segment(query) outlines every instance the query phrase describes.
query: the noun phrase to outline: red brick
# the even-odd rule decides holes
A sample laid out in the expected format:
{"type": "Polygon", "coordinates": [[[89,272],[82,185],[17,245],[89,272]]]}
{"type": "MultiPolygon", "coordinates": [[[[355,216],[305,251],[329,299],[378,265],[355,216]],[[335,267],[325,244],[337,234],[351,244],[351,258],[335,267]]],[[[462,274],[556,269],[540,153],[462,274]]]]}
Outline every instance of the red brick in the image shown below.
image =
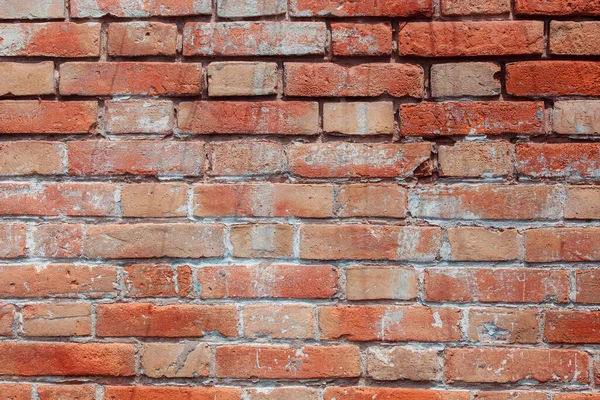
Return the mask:
{"type": "Polygon", "coordinates": [[[267,264],[263,265],[244,265],[206,266],[198,269],[198,278],[200,286],[200,298],[205,299],[236,298],[282,298],[305,299],[323,299],[331,297],[337,292],[337,270],[331,266],[325,265],[294,265],[267,264]]]}
{"type": "Polygon", "coordinates": [[[81,134],[93,132],[96,128],[97,108],[97,102],[68,102],[24,100],[22,101],[0,101],[0,134],[81,134]]]}
{"type": "Polygon", "coordinates": [[[584,351],[551,349],[516,349],[496,348],[468,349],[446,349],[445,374],[447,382],[514,383],[527,379],[535,380],[540,383],[552,382],[557,383],[588,383],[588,356],[584,351]]]}
{"type": "Polygon", "coordinates": [[[409,380],[416,381],[432,381],[439,380],[440,376],[440,367],[438,359],[438,350],[434,349],[414,349],[409,347],[399,346],[392,347],[369,347],[367,355],[367,375],[375,380],[384,381],[409,380]]]}
{"type": "Polygon", "coordinates": [[[441,269],[429,268],[425,270],[425,300],[435,302],[483,302],[528,303],[552,302],[563,303],[568,302],[569,282],[567,272],[562,270],[537,269],[529,268],[466,268],[441,269]]]}
{"type": "Polygon", "coordinates": [[[411,211],[412,215],[423,218],[460,219],[473,220],[483,219],[490,220],[535,220],[558,219],[562,217],[561,191],[559,187],[536,185],[522,185],[516,186],[510,185],[488,184],[472,185],[459,184],[453,185],[430,187],[421,190],[417,190],[414,194],[416,204],[411,211]]]}
{"type": "Polygon", "coordinates": [[[501,69],[498,64],[489,62],[461,62],[459,63],[450,63],[436,64],[432,65],[430,70],[431,84],[431,93],[432,97],[451,97],[474,96],[495,96],[501,93],[501,83],[499,77],[501,69]]]}
{"type": "Polygon", "coordinates": [[[337,56],[378,56],[391,54],[392,50],[392,28],[390,23],[365,24],[351,23],[334,23],[331,25],[332,33],[332,38],[333,54],[337,56]]]}
{"type": "Polygon", "coordinates": [[[337,346],[308,346],[297,348],[282,346],[223,345],[216,348],[216,377],[221,378],[256,378],[271,379],[286,378],[290,379],[333,378],[341,378],[358,377],[360,373],[360,352],[358,347],[345,345],[337,346]]]}
{"type": "Polygon", "coordinates": [[[168,24],[156,22],[136,21],[135,22],[117,23],[110,23],[108,30],[108,54],[112,56],[128,56],[175,55],[177,48],[177,26],[174,24],[168,24]]]}
{"type": "Polygon", "coordinates": [[[72,141],[68,143],[69,164],[69,175],[122,175],[126,174],[145,175],[154,175],[197,176],[202,175],[204,167],[204,142],[169,142],[142,140],[113,141],[97,140],[99,141],[72,141]]]}
{"type": "Polygon", "coordinates": [[[8,183],[0,184],[0,215],[9,215],[58,216],[62,215],[71,216],[116,216],[118,212],[117,202],[115,198],[116,185],[108,183],[63,182],[59,183],[24,183],[8,183]]]}
{"type": "Polygon", "coordinates": [[[58,303],[54,304],[28,304],[24,306],[22,312],[23,322],[23,332],[25,336],[86,336],[91,334],[92,323],[91,306],[89,303],[58,303]]]}
{"type": "Polygon", "coordinates": [[[124,267],[124,275],[125,295],[128,297],[137,298],[156,297],[154,298],[167,297],[189,297],[192,291],[192,269],[188,266],[173,266],[166,264],[135,264],[124,267]]]}
{"type": "Polygon", "coordinates": [[[3,384],[0,384],[0,400],[30,400],[32,397],[32,392],[30,384],[12,384],[7,383],[3,384]]]}
{"type": "Polygon", "coordinates": [[[26,236],[27,226],[23,224],[0,224],[0,258],[17,258],[26,255],[26,236]]]}
{"type": "Polygon", "coordinates": [[[441,11],[444,16],[460,16],[483,15],[496,15],[509,14],[511,10],[511,4],[510,0],[492,0],[484,2],[476,0],[442,0],[441,7],[441,11]]]}
{"type": "Polygon", "coordinates": [[[329,387],[325,390],[324,397],[325,400],[370,400],[374,399],[381,400],[468,400],[470,396],[468,391],[433,390],[402,388],[363,387],[329,387]]]}
{"type": "Polygon", "coordinates": [[[48,375],[53,376],[131,376],[135,375],[134,358],[134,346],[130,344],[104,344],[96,343],[90,344],[46,342],[27,343],[23,342],[1,342],[0,347],[0,375],[38,376],[48,375]]]}
{"type": "Polygon", "coordinates": [[[245,224],[231,226],[230,240],[233,247],[232,252],[233,257],[244,258],[284,258],[293,256],[294,226],[287,224],[245,224]]]}
{"type": "Polygon", "coordinates": [[[542,54],[544,42],[544,27],[542,21],[457,21],[453,22],[409,22],[403,26],[399,34],[399,54],[403,56],[434,57],[498,56],[503,55],[515,55],[542,54]]]}
{"type": "Polygon", "coordinates": [[[550,27],[550,53],[560,55],[600,55],[600,46],[595,39],[600,33],[600,23],[593,21],[552,21],[550,27]]]}
{"type": "Polygon", "coordinates": [[[576,143],[560,144],[541,143],[537,144],[524,144],[516,146],[517,165],[516,165],[518,173],[531,177],[538,178],[566,178],[572,180],[580,180],[589,178],[596,179],[600,176],[600,144],[594,143],[576,143]]]}
{"type": "Polygon", "coordinates": [[[183,33],[183,55],[188,56],[282,56],[321,55],[325,54],[325,46],[327,38],[327,29],[325,23],[317,22],[281,22],[277,21],[245,22],[228,22],[214,23],[190,22],[185,25],[183,33]]]}
{"type": "Polygon", "coordinates": [[[116,2],[109,0],[72,0],[70,9],[72,18],[98,18],[108,15],[117,17],[134,18],[157,16],[163,17],[168,16],[205,15],[211,14],[212,7],[210,1],[206,0],[128,0],[116,2]]]}
{"type": "Polygon", "coordinates": [[[407,192],[404,188],[393,184],[352,184],[350,185],[343,185],[338,188],[337,195],[337,200],[339,204],[339,208],[338,213],[340,217],[383,217],[404,218],[406,215],[406,211],[408,203],[407,192]]]}
{"type": "Polygon", "coordinates": [[[0,73],[4,78],[0,83],[0,96],[22,96],[51,94],[55,94],[54,71],[54,62],[28,63],[24,63],[2,62],[0,65],[0,73]]]}
{"type": "Polygon", "coordinates": [[[162,95],[200,95],[202,88],[202,64],[190,63],[126,62],[101,62],[97,63],[85,62],[72,62],[61,64],[59,90],[61,95],[102,96],[119,95],[149,95],[153,96],[162,95]]]}
{"type": "Polygon", "coordinates": [[[576,302],[590,304],[600,304],[600,272],[593,269],[591,270],[582,270],[576,271],[576,302]]]}
{"type": "Polygon", "coordinates": [[[104,400],[156,400],[160,399],[179,400],[240,400],[241,390],[236,388],[214,387],[185,387],[179,386],[175,387],[161,386],[105,386],[104,395],[104,400]]]}
{"type": "Polygon", "coordinates": [[[544,337],[547,342],[552,343],[578,343],[587,344],[600,343],[600,312],[596,311],[576,310],[558,311],[552,310],[548,310],[545,315],[545,322],[544,337]]]}
{"type": "Polygon", "coordinates": [[[400,260],[433,261],[438,256],[442,243],[442,231],[436,227],[404,227],[385,225],[369,225],[355,224],[333,225],[307,224],[300,227],[300,257],[304,259],[323,260],[339,260],[343,259],[354,260],[400,260]]]}
{"type": "Polygon", "coordinates": [[[600,73],[600,63],[587,61],[562,61],[531,61],[510,63],[506,64],[506,87],[508,94],[516,96],[539,97],[576,96],[596,96],[600,94],[600,81],[595,79],[600,73]]]}
{"type": "Polygon", "coordinates": [[[18,0],[4,0],[2,4],[0,4],[0,16],[4,19],[62,19],[65,15],[65,7],[64,0],[33,0],[25,2],[18,0]]]}
{"type": "Polygon", "coordinates": [[[324,184],[320,185],[304,184],[267,183],[255,184],[243,183],[239,184],[202,184],[194,186],[194,215],[201,217],[234,216],[279,217],[287,217],[324,218],[333,216],[333,205],[334,191],[332,185],[324,184]]]}
{"type": "Polygon", "coordinates": [[[313,319],[314,311],[314,306],[307,304],[251,304],[243,307],[243,315],[244,337],[251,338],[258,338],[262,337],[271,338],[298,339],[313,339],[315,335],[314,323],[313,319]]]}
{"type": "Polygon", "coordinates": [[[138,224],[94,225],[86,226],[86,234],[83,245],[83,256],[91,258],[159,258],[164,257],[187,258],[220,257],[224,255],[224,226],[219,224],[205,224],[183,223],[176,224],[158,223],[142,223],[138,224]]]}
{"type": "Polygon", "coordinates": [[[106,101],[106,132],[110,134],[134,134],[138,133],[157,134],[167,134],[173,131],[174,117],[174,110],[172,101],[154,100],[128,100],[124,101],[106,101]]]}
{"type": "Polygon", "coordinates": [[[237,176],[274,175],[282,173],[287,170],[284,149],[280,143],[272,142],[239,142],[214,142],[210,144],[210,151],[209,155],[210,163],[210,169],[208,174],[214,176],[237,176]]]}
{"type": "Polygon", "coordinates": [[[78,224],[46,224],[33,227],[30,234],[33,243],[29,249],[30,254],[36,257],[69,258],[76,258],[81,256],[82,250],[83,226],[78,224]]]}
{"type": "Polygon", "coordinates": [[[346,296],[348,300],[378,300],[382,299],[405,300],[411,300],[416,298],[418,293],[418,272],[413,268],[408,267],[386,266],[365,266],[347,267],[346,278],[346,296]]]}
{"type": "Polygon", "coordinates": [[[483,308],[479,309],[471,308],[468,312],[468,340],[472,342],[513,344],[518,343],[537,343],[539,340],[539,328],[538,311],[534,309],[483,308]]]}
{"type": "Polygon", "coordinates": [[[213,101],[209,102],[180,103],[178,117],[178,125],[182,133],[209,134],[268,134],[312,135],[320,133],[319,122],[319,108],[316,102],[275,101],[255,102],[238,102],[213,101]]]}
{"type": "Polygon", "coordinates": [[[365,96],[375,97],[386,94],[395,97],[406,97],[423,98],[424,76],[423,69],[420,65],[372,63],[353,66],[345,66],[332,63],[289,63],[284,64],[285,95],[290,96],[315,97],[342,97],[365,96]]]}
{"type": "Polygon", "coordinates": [[[493,230],[480,227],[456,227],[449,228],[447,232],[450,249],[449,259],[455,261],[506,261],[515,260],[521,258],[521,242],[520,237],[516,229],[493,230]]]}
{"type": "Polygon", "coordinates": [[[530,229],[525,231],[526,262],[545,262],[568,261],[574,262],[583,261],[600,261],[600,228],[592,227],[584,227],[580,228],[550,228],[530,229]]]}
{"type": "Polygon", "coordinates": [[[233,18],[256,17],[286,14],[287,7],[287,0],[261,0],[257,1],[251,0],[229,0],[227,1],[220,1],[217,5],[217,15],[222,18],[233,18]]]}
{"type": "Polygon", "coordinates": [[[462,135],[495,135],[505,133],[530,134],[544,134],[544,104],[540,102],[446,102],[439,103],[402,104],[400,109],[401,125],[400,131],[403,136],[439,136],[462,135]]]}
{"type": "Polygon", "coordinates": [[[319,307],[319,325],[321,333],[321,339],[333,340],[343,338],[352,341],[409,341],[442,342],[461,340],[460,325],[461,314],[459,308],[449,307],[396,306],[372,305],[374,306],[325,306],[319,307]]]}
{"type": "Polygon", "coordinates": [[[0,44],[0,56],[24,56],[67,57],[71,58],[82,57],[98,57],[100,53],[100,37],[101,23],[85,23],[79,24],[68,22],[47,22],[45,23],[34,23],[0,24],[0,38],[4,39],[0,44]]]}
{"type": "Polygon", "coordinates": [[[515,0],[515,14],[540,15],[573,16],[582,15],[596,16],[600,15],[600,3],[594,0],[574,0],[567,2],[560,0],[546,0],[542,2],[538,0],[515,0]]]}
{"type": "Polygon", "coordinates": [[[558,101],[554,103],[553,127],[553,131],[559,134],[578,135],[591,135],[600,134],[600,101],[596,100],[578,100],[572,101],[566,100],[564,101],[558,101]]]}
{"type": "Polygon", "coordinates": [[[25,265],[0,265],[0,297],[31,298],[41,297],[76,298],[84,297],[88,298],[115,297],[117,284],[117,271],[114,267],[102,266],[92,266],[68,264],[59,264],[37,265],[29,264],[25,265]]]}
{"type": "Polygon", "coordinates": [[[143,346],[140,359],[140,366],[144,375],[154,378],[189,378],[206,377],[210,374],[211,352],[211,346],[205,343],[193,342],[187,341],[183,343],[150,343],[143,346]]]}
{"type": "MultiPolygon", "coordinates": [[[[0,304],[0,336],[13,336],[13,328],[15,320],[15,308],[13,305],[5,304],[0,304]]],[[[1,388],[0,393],[2,393],[1,388]]]]}
{"type": "Polygon", "coordinates": [[[66,155],[66,146],[62,143],[56,142],[34,141],[5,141],[0,144],[0,175],[46,175],[61,174],[65,172],[65,168],[62,162],[64,155],[66,155]]]}
{"type": "Polygon", "coordinates": [[[309,17],[313,16],[326,17],[357,17],[362,16],[385,17],[430,17],[433,13],[433,2],[430,0],[400,0],[389,2],[379,2],[375,0],[354,1],[348,0],[339,1],[331,0],[292,0],[290,3],[290,15],[294,17],[309,17]]]}
{"type": "Polygon", "coordinates": [[[96,400],[96,386],[92,384],[83,384],[81,385],[37,385],[37,391],[39,400],[96,400]]]}
{"type": "Polygon", "coordinates": [[[432,167],[430,158],[432,149],[431,144],[426,142],[401,144],[375,143],[370,144],[362,143],[329,142],[323,143],[293,144],[287,148],[289,167],[292,174],[302,177],[315,178],[391,178],[418,175],[430,175],[432,167]]]}
{"type": "Polygon", "coordinates": [[[514,172],[514,150],[513,145],[507,142],[493,141],[495,142],[460,142],[456,143],[452,146],[438,146],[439,175],[446,177],[485,178],[490,178],[508,176],[512,176],[514,172]]]}
{"type": "Polygon", "coordinates": [[[223,305],[196,305],[182,304],[161,306],[148,303],[117,303],[115,304],[100,304],[96,306],[97,318],[96,335],[104,337],[126,337],[130,336],[147,337],[202,337],[213,331],[223,336],[232,337],[237,336],[237,314],[235,306],[223,305]]]}
{"type": "Polygon", "coordinates": [[[183,217],[187,216],[187,199],[188,185],[177,183],[141,183],[139,184],[129,184],[121,187],[121,202],[122,212],[124,217],[150,218],[155,217],[183,217]]]}
{"type": "Polygon", "coordinates": [[[597,201],[600,197],[600,188],[593,186],[572,186],[567,188],[566,193],[566,197],[564,205],[565,211],[565,218],[570,219],[600,219],[600,202],[597,201]]]}

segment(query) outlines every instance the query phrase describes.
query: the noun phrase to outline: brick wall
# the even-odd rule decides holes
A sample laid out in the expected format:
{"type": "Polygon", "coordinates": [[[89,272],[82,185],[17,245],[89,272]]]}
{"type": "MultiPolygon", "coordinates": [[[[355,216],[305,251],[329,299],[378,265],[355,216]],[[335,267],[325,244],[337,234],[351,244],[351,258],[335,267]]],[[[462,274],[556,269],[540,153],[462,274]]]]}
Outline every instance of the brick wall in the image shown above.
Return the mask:
{"type": "Polygon", "coordinates": [[[0,400],[600,400],[600,194],[600,4],[598,0],[81,0],[79,0],[0,0],[0,400]]]}

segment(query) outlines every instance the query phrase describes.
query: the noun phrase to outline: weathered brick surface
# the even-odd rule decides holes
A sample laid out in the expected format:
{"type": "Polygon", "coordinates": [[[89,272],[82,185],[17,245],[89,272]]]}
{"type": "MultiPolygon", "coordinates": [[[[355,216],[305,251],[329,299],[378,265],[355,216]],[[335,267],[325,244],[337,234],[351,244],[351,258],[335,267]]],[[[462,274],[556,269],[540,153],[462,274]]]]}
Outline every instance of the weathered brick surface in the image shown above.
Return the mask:
{"type": "Polygon", "coordinates": [[[600,77],[600,0],[0,0],[0,400],[600,400],[600,77]]]}

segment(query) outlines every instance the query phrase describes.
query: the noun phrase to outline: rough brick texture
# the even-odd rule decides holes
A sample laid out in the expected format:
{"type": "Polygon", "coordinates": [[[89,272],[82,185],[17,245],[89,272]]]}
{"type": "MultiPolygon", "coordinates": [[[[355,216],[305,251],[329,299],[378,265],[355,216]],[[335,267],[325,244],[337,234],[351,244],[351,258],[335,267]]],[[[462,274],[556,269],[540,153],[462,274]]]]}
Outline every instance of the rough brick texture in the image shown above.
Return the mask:
{"type": "Polygon", "coordinates": [[[0,0],[0,400],[600,400],[600,0],[0,0]]]}

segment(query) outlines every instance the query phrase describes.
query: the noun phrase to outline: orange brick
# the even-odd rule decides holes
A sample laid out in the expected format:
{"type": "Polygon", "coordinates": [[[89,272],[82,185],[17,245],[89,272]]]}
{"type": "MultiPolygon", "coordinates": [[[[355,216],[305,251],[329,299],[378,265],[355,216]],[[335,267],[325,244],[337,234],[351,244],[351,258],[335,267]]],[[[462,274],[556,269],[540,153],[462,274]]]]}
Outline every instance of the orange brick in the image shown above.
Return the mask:
{"type": "Polygon", "coordinates": [[[312,135],[320,133],[318,103],[314,102],[277,101],[259,102],[233,102],[211,101],[212,102],[181,103],[179,107],[179,128],[184,133],[207,134],[277,134],[312,135]]]}
{"type": "Polygon", "coordinates": [[[55,93],[54,73],[54,62],[28,63],[22,63],[4,62],[0,64],[0,73],[4,78],[0,83],[0,96],[10,95],[15,96],[42,95],[55,93]]]}
{"type": "Polygon", "coordinates": [[[424,73],[421,66],[408,64],[394,64],[372,63],[353,66],[344,66],[332,63],[295,63],[289,62],[284,64],[285,95],[290,96],[315,97],[343,97],[368,96],[373,97],[385,94],[395,97],[406,97],[423,98],[424,73]]]}
{"type": "Polygon", "coordinates": [[[0,375],[41,376],[47,375],[54,376],[131,376],[135,375],[134,359],[134,345],[113,343],[107,344],[97,343],[81,344],[77,343],[37,342],[1,342],[0,347],[0,375]]]}
{"type": "Polygon", "coordinates": [[[236,388],[214,387],[189,387],[175,386],[171,387],[167,386],[105,386],[104,396],[105,400],[143,400],[156,399],[187,400],[193,399],[204,400],[239,400],[241,395],[241,390],[236,388]]]}
{"type": "Polygon", "coordinates": [[[62,19],[65,15],[65,5],[63,0],[33,0],[25,2],[18,0],[5,0],[0,6],[0,13],[3,19],[62,19]]]}
{"type": "Polygon", "coordinates": [[[511,10],[511,4],[510,0],[494,0],[483,2],[476,0],[443,0],[441,4],[441,11],[443,15],[448,16],[495,15],[509,14],[511,10]]]}
{"type": "Polygon", "coordinates": [[[506,89],[508,94],[516,96],[535,97],[582,96],[596,96],[600,94],[600,83],[593,78],[600,73],[600,63],[585,61],[557,61],[530,61],[510,63],[506,64],[506,89]]]}
{"type": "Polygon", "coordinates": [[[176,183],[142,183],[125,185],[121,187],[121,206],[124,217],[148,218],[157,217],[183,217],[187,215],[187,197],[188,185],[176,183]]]}
{"type": "Polygon", "coordinates": [[[286,378],[290,379],[331,378],[341,378],[358,377],[360,373],[360,352],[358,347],[345,345],[335,346],[306,346],[297,349],[285,346],[222,345],[217,347],[216,354],[216,376],[220,378],[256,378],[271,379],[286,378]]]}
{"type": "Polygon", "coordinates": [[[200,95],[202,87],[202,64],[191,63],[123,62],[101,62],[97,63],[83,62],[72,62],[61,64],[59,90],[61,95],[100,96],[123,95],[200,95]]]}
{"type": "Polygon", "coordinates": [[[96,306],[97,318],[96,335],[104,337],[126,337],[130,336],[147,337],[203,337],[209,332],[214,331],[223,336],[232,337],[237,336],[237,314],[235,306],[223,305],[191,305],[187,304],[165,305],[156,305],[149,303],[117,303],[115,304],[100,304],[96,306]]]}
{"type": "Polygon", "coordinates": [[[13,336],[13,328],[15,320],[15,306],[8,304],[0,304],[0,336],[13,336]]]}
{"type": "Polygon", "coordinates": [[[332,266],[324,265],[295,265],[267,264],[265,265],[246,265],[208,266],[198,269],[198,278],[201,288],[200,297],[204,299],[235,298],[273,298],[320,299],[332,297],[337,292],[337,272],[332,266]]]}
{"type": "Polygon", "coordinates": [[[544,130],[544,105],[540,102],[459,102],[427,103],[423,102],[418,104],[402,104],[400,110],[401,124],[400,131],[403,136],[439,136],[462,135],[495,135],[505,133],[530,134],[542,134],[544,130]]]}
{"type": "Polygon", "coordinates": [[[364,387],[330,387],[325,390],[324,397],[325,400],[370,400],[374,398],[381,400],[468,400],[470,396],[468,391],[440,390],[411,389],[407,388],[364,387]]]}
{"type": "Polygon", "coordinates": [[[334,23],[331,25],[332,33],[332,38],[333,54],[337,56],[379,56],[391,54],[392,50],[392,28],[390,23],[365,24],[349,23],[334,23]]]}
{"type": "Polygon", "coordinates": [[[574,262],[581,261],[596,261],[600,260],[600,228],[590,227],[588,228],[549,228],[531,229],[525,231],[525,249],[526,253],[525,260],[531,262],[545,262],[568,261],[574,262]]]}
{"type": "Polygon", "coordinates": [[[479,309],[471,308],[468,312],[468,338],[470,342],[493,343],[504,343],[508,344],[523,343],[537,343],[539,340],[539,315],[537,310],[533,309],[484,308],[479,309]]]}
{"type": "Polygon", "coordinates": [[[185,341],[184,343],[148,343],[143,345],[141,352],[140,365],[143,371],[144,375],[154,378],[192,378],[209,376],[211,353],[211,348],[209,344],[185,341]]]}
{"type": "Polygon", "coordinates": [[[32,396],[32,389],[31,385],[27,384],[0,384],[0,399],[5,400],[30,400],[32,396]]]}
{"type": "Polygon", "coordinates": [[[549,382],[560,383],[588,383],[588,356],[585,352],[573,350],[545,349],[520,349],[494,348],[472,349],[446,349],[445,376],[447,382],[514,383],[518,382],[524,379],[532,379],[541,383],[549,382]]]}
{"type": "Polygon", "coordinates": [[[600,188],[592,186],[584,186],[582,187],[576,186],[567,187],[565,203],[564,205],[565,211],[565,218],[574,219],[600,219],[600,202],[597,201],[600,197],[600,188]]]}
{"type": "MultiPolygon", "coordinates": [[[[210,97],[223,96],[260,96],[273,94],[277,94],[278,78],[278,67],[277,63],[271,62],[213,62],[207,67],[208,79],[208,92],[210,97]]],[[[229,110],[234,114],[237,110],[229,110]]],[[[231,4],[230,0],[224,4],[231,4]]],[[[253,106],[249,104],[247,109],[253,106]]]]}
{"type": "Polygon", "coordinates": [[[367,358],[367,375],[375,380],[382,381],[410,380],[415,381],[432,381],[439,380],[441,374],[438,358],[438,350],[425,350],[421,349],[417,350],[401,346],[395,346],[393,347],[372,347],[368,349],[367,358]]]}
{"type": "Polygon", "coordinates": [[[452,146],[446,146],[442,145],[438,147],[438,154],[439,172],[441,176],[450,177],[479,178],[489,178],[506,176],[510,176],[514,174],[514,149],[513,145],[507,142],[494,141],[492,142],[460,142],[456,143],[452,146]]]}
{"type": "Polygon", "coordinates": [[[0,247],[0,258],[17,258],[26,255],[26,235],[27,227],[23,224],[0,224],[0,243],[2,244],[0,247]]]}
{"type": "Polygon", "coordinates": [[[61,174],[65,172],[62,160],[66,152],[66,148],[63,143],[55,142],[33,141],[25,140],[23,141],[5,141],[0,144],[0,175],[46,175],[61,174]]]}
{"type": "Polygon", "coordinates": [[[407,195],[407,191],[402,187],[394,185],[384,184],[353,184],[340,186],[337,192],[337,199],[340,208],[338,212],[340,217],[386,217],[405,218],[408,204],[407,195]]]}
{"type": "Polygon", "coordinates": [[[83,384],[81,385],[37,385],[37,393],[40,400],[96,400],[96,386],[91,384],[83,384]]]}
{"type": "Polygon", "coordinates": [[[37,265],[29,264],[25,265],[0,265],[0,297],[33,298],[42,297],[75,298],[86,297],[90,298],[115,297],[117,293],[117,268],[106,266],[93,266],[66,264],[59,264],[37,265]]]}
{"type": "Polygon", "coordinates": [[[33,227],[31,231],[31,235],[33,243],[30,247],[30,254],[36,257],[69,258],[76,258],[82,256],[83,226],[78,224],[45,224],[33,227]]]}
{"type": "Polygon", "coordinates": [[[189,297],[192,291],[192,269],[188,266],[173,266],[166,264],[135,264],[124,267],[124,275],[125,293],[126,297],[139,298],[154,297],[158,298],[163,297],[189,297]]]}
{"type": "Polygon", "coordinates": [[[127,100],[123,101],[106,101],[106,132],[112,134],[134,134],[138,133],[157,134],[167,134],[173,131],[174,117],[174,110],[172,101],[154,100],[127,100]]]}
{"type": "Polygon", "coordinates": [[[199,217],[234,216],[277,217],[285,217],[289,216],[311,218],[324,218],[333,216],[333,205],[334,191],[332,185],[324,184],[300,184],[270,183],[252,184],[242,183],[240,184],[202,184],[194,186],[194,215],[199,217]]]}
{"type": "Polygon", "coordinates": [[[454,307],[398,306],[373,305],[371,306],[325,306],[319,307],[319,325],[321,332],[321,339],[332,340],[342,338],[352,341],[407,341],[446,342],[460,340],[460,322],[461,314],[459,309],[454,307]]]}
{"type": "Polygon", "coordinates": [[[543,21],[457,21],[455,22],[408,22],[401,30],[399,36],[399,54],[403,56],[434,57],[455,57],[542,54],[544,42],[543,21]]]}
{"type": "Polygon", "coordinates": [[[32,57],[32,56],[77,58],[82,57],[98,57],[100,53],[100,39],[101,23],[94,23],[47,22],[43,23],[0,24],[0,35],[4,40],[0,42],[0,56],[8,57],[19,56],[32,57]]]}
{"type": "Polygon", "coordinates": [[[418,276],[417,271],[413,268],[407,267],[385,266],[356,266],[347,269],[346,280],[346,297],[350,300],[377,300],[382,299],[405,300],[416,299],[418,291],[418,276]]]}
{"type": "Polygon", "coordinates": [[[595,304],[600,304],[600,272],[593,270],[582,270],[576,271],[576,302],[580,303],[595,304]]]}
{"type": "Polygon", "coordinates": [[[0,134],[80,134],[91,133],[96,129],[97,103],[92,101],[80,102],[68,102],[24,100],[22,101],[0,101],[0,134]]]}
{"type": "Polygon", "coordinates": [[[440,302],[475,302],[539,303],[546,301],[564,303],[568,301],[569,281],[566,271],[559,270],[524,268],[461,268],[443,269],[427,268],[425,272],[425,297],[427,301],[440,302]]]}
{"type": "Polygon", "coordinates": [[[86,226],[86,234],[83,244],[83,256],[91,258],[157,258],[164,257],[187,258],[220,257],[224,255],[224,226],[217,224],[205,224],[183,223],[178,224],[156,223],[143,223],[139,224],[91,225],[86,226]]]}
{"type": "Polygon", "coordinates": [[[399,0],[391,2],[380,3],[375,0],[367,0],[358,2],[345,0],[341,2],[333,0],[295,0],[290,2],[290,14],[295,17],[321,17],[325,16],[342,17],[357,17],[362,16],[385,17],[416,17],[420,16],[427,17],[431,16],[433,12],[433,2],[430,0],[399,0]]]}
{"type": "Polygon", "coordinates": [[[218,143],[214,142],[210,144],[210,169],[208,173],[213,176],[232,176],[275,175],[283,173],[287,168],[286,166],[284,148],[280,143],[272,142],[224,142],[218,143]]]}
{"type": "Polygon", "coordinates": [[[515,0],[515,13],[520,15],[524,14],[529,15],[545,15],[568,16],[582,16],[587,15],[592,16],[596,16],[600,15],[600,4],[594,1],[582,0],[575,0],[567,2],[560,0],[546,0],[542,2],[535,0],[515,0]]]}
{"type": "Polygon", "coordinates": [[[508,229],[497,231],[479,227],[457,227],[455,228],[449,228],[447,232],[450,249],[449,259],[459,261],[506,261],[519,259],[521,255],[521,247],[520,238],[516,229],[508,229]]]}
{"type": "Polygon", "coordinates": [[[194,142],[168,142],[144,140],[110,141],[101,140],[97,141],[73,141],[68,143],[69,175],[122,175],[126,174],[147,175],[197,176],[202,175],[204,168],[204,143],[194,142]]]}

